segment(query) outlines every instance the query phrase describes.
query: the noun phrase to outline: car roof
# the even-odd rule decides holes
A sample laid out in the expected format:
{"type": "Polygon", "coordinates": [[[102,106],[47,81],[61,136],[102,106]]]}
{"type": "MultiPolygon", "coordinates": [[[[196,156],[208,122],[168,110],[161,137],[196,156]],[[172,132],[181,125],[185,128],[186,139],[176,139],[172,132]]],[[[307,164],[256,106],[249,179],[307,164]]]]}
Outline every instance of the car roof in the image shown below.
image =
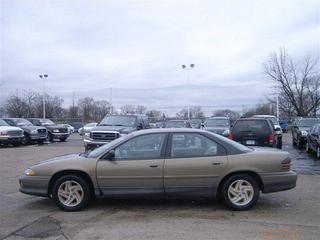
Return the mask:
{"type": "Polygon", "coordinates": [[[236,120],[239,121],[247,121],[251,120],[266,121],[270,121],[268,119],[262,118],[258,118],[252,117],[250,118],[241,118],[236,120]]]}
{"type": "Polygon", "coordinates": [[[229,117],[221,116],[217,116],[215,117],[211,117],[206,120],[213,119],[224,119],[229,120],[229,117]]]}
{"type": "Polygon", "coordinates": [[[187,133],[208,133],[207,131],[199,129],[189,128],[158,128],[154,129],[148,129],[136,131],[131,134],[137,135],[141,135],[151,133],[187,133]]]}

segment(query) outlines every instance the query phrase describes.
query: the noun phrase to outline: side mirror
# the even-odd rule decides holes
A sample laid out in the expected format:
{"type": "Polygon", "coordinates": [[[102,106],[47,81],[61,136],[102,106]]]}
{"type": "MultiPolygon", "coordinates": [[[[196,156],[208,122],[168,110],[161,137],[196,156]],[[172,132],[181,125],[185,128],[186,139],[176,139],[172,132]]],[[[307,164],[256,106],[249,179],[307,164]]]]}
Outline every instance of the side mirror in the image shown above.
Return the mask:
{"type": "Polygon", "coordinates": [[[103,158],[103,159],[111,161],[114,161],[115,155],[115,151],[114,150],[110,150],[103,158]]]}

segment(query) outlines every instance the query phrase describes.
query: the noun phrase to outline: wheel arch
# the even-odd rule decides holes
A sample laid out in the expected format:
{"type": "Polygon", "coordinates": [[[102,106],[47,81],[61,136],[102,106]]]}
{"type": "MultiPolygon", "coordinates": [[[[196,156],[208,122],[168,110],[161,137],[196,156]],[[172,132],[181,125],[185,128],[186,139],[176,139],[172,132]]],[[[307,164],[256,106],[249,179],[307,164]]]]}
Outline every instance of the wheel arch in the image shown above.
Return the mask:
{"type": "Polygon", "coordinates": [[[245,174],[250,176],[254,178],[257,182],[261,191],[265,190],[264,189],[263,181],[262,180],[260,176],[256,172],[249,170],[240,170],[242,171],[237,171],[229,173],[225,176],[222,179],[219,183],[217,190],[217,194],[220,194],[222,189],[222,187],[225,181],[232,176],[239,174],[245,174]]]}
{"type": "Polygon", "coordinates": [[[94,196],[94,186],[91,177],[86,172],[79,170],[63,170],[57,172],[50,178],[48,186],[48,193],[49,197],[51,195],[53,186],[55,181],[61,177],[67,175],[74,175],[80,177],[88,183],[92,196],[94,196]]]}

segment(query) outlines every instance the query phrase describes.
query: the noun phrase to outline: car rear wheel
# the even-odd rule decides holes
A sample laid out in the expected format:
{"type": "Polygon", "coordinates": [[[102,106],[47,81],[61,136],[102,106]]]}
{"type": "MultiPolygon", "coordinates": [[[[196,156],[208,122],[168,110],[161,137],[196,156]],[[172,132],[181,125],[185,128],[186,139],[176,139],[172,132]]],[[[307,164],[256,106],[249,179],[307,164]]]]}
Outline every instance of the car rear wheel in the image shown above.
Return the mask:
{"type": "Polygon", "coordinates": [[[53,186],[52,194],[52,198],[57,205],[63,210],[68,211],[77,211],[82,209],[86,207],[89,203],[91,198],[91,194],[89,186],[87,182],[80,177],[73,175],[67,175],[61,177],[57,180],[55,182],[53,186]]]}
{"type": "Polygon", "coordinates": [[[258,184],[256,180],[252,177],[246,174],[236,174],[227,179],[223,184],[222,189],[222,193],[221,195],[226,205],[233,210],[241,211],[242,210],[247,210],[251,208],[255,205],[259,198],[259,193],[260,189],[258,184]]]}

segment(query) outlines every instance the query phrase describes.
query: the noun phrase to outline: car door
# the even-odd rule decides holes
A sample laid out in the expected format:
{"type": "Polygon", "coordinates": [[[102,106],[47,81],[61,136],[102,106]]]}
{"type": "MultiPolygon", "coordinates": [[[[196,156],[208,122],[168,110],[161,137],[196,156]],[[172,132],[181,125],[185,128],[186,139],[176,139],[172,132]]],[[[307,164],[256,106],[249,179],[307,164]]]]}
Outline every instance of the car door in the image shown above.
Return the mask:
{"type": "Polygon", "coordinates": [[[318,126],[316,125],[311,128],[309,138],[310,136],[310,145],[312,146],[310,146],[312,150],[313,148],[314,152],[317,148],[318,138],[318,126]]]}
{"type": "Polygon", "coordinates": [[[97,182],[104,195],[127,194],[157,194],[164,194],[163,183],[163,171],[165,147],[167,136],[165,133],[152,133],[138,136],[130,139],[113,149],[114,153],[114,160],[99,159],[97,163],[97,182]]]}
{"type": "Polygon", "coordinates": [[[220,145],[209,138],[199,133],[174,133],[170,135],[168,145],[169,147],[166,155],[164,167],[164,182],[165,192],[167,196],[178,193],[190,195],[211,195],[216,186],[216,180],[227,164],[228,159],[226,150],[220,145]]]}

